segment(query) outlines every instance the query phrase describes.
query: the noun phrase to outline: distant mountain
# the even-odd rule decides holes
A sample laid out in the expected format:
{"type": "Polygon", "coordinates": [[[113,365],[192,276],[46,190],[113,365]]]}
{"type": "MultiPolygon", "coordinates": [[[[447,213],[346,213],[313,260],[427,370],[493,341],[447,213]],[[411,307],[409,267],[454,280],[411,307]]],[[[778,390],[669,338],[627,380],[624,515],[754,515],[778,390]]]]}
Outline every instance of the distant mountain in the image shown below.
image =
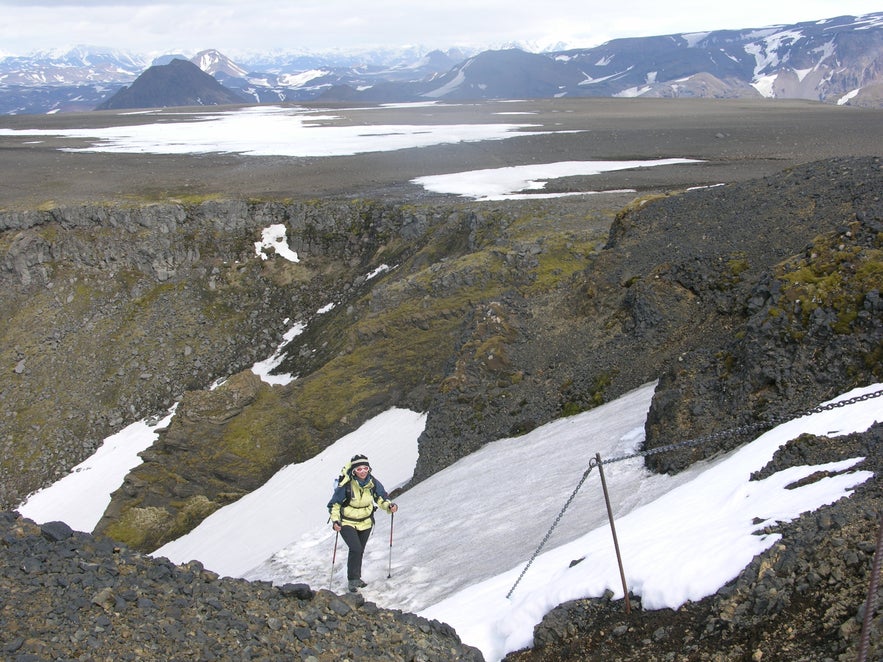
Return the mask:
{"type": "Polygon", "coordinates": [[[86,46],[79,46],[67,52],[42,52],[26,57],[12,57],[0,58],[0,114],[28,114],[62,112],[77,112],[90,110],[121,87],[135,79],[148,63],[144,58],[119,51],[86,46]]]}
{"type": "Polygon", "coordinates": [[[220,76],[235,78],[245,77],[248,72],[230,59],[218,51],[213,49],[200,52],[189,60],[204,72],[216,78],[220,76]]]}
{"type": "MultiPolygon", "coordinates": [[[[326,92],[336,89],[345,95],[376,88],[383,89],[388,83],[410,83],[433,79],[449,71],[467,56],[461,51],[455,49],[450,51],[437,50],[426,53],[411,53],[411,59],[404,57],[402,53],[386,52],[386,60],[378,56],[354,58],[350,56],[311,56],[282,57],[274,62],[264,61],[260,63],[261,69],[252,68],[249,73],[238,75],[229,69],[214,74],[225,86],[238,91],[256,102],[307,101],[319,98],[326,92]]],[[[211,52],[211,59],[225,57],[214,51],[207,51],[193,59],[198,65],[207,58],[206,54],[211,52]]],[[[240,63],[233,66],[245,71],[245,65],[240,63]]]]}
{"type": "Polygon", "coordinates": [[[169,64],[151,66],[133,82],[131,86],[123,88],[97,107],[96,110],[131,108],[148,108],[182,106],[235,104],[243,103],[243,97],[222,85],[213,77],[191,62],[174,58],[169,64]]]}
{"type": "Polygon", "coordinates": [[[130,82],[142,72],[147,65],[147,61],[142,57],[119,51],[86,46],[79,46],[69,51],[63,52],[50,51],[37,53],[26,57],[20,56],[0,58],[0,85],[42,86],[57,85],[74,86],[92,83],[109,84],[124,84],[130,82]]]}
{"type": "Polygon", "coordinates": [[[748,85],[757,95],[776,98],[800,98],[840,103],[865,95],[872,105],[878,105],[868,92],[883,81],[883,12],[859,17],[845,16],[827,20],[736,31],[728,30],[637,39],[616,40],[593,49],[563,53],[556,56],[580,68],[587,75],[581,86],[590,96],[642,96],[665,97],[690,96],[745,96],[748,85]]]}
{"type": "MultiPolygon", "coordinates": [[[[258,103],[317,101],[385,102],[554,97],[746,97],[801,98],[841,104],[883,107],[883,12],[857,16],[843,16],[819,21],[737,30],[723,30],[614,40],[593,48],[528,52],[519,47],[471,53],[456,50],[424,52],[418,48],[382,49],[368,53],[282,53],[253,55],[235,62],[215,49],[202,51],[189,60],[244,101],[258,103]]],[[[144,58],[105,49],[79,47],[69,52],[0,59],[0,110],[1,114],[75,111],[97,107],[136,80],[149,65],[144,58]]],[[[204,89],[185,93],[181,86],[160,104],[168,106],[175,97],[210,99],[204,89]]],[[[166,65],[184,56],[167,55],[153,61],[153,66],[166,65]]]]}
{"type": "Polygon", "coordinates": [[[164,65],[169,64],[172,60],[177,59],[186,60],[190,59],[186,55],[179,53],[173,54],[165,54],[155,58],[150,64],[150,66],[164,65]]]}
{"type": "Polygon", "coordinates": [[[719,31],[614,40],[594,48],[529,55],[517,49],[481,53],[464,61],[445,74],[430,81],[391,83],[379,89],[347,90],[339,86],[320,95],[322,100],[385,101],[446,100],[559,96],[582,97],[745,97],[798,98],[881,107],[883,102],[883,12],[858,17],[846,16],[827,20],[756,29],[719,31]]]}

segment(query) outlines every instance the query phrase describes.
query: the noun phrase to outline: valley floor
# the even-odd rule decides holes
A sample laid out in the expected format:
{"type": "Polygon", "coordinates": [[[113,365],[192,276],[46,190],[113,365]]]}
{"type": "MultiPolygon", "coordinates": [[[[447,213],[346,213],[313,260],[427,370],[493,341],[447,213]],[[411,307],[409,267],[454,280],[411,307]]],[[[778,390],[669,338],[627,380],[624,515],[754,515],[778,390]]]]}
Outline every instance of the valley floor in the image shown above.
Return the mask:
{"type": "Polygon", "coordinates": [[[557,99],[369,108],[296,107],[311,117],[321,114],[323,126],[378,127],[393,134],[400,128],[422,125],[448,128],[455,137],[467,135],[466,127],[479,123],[517,124],[520,137],[433,145],[328,157],[271,155],[249,156],[226,152],[155,154],[140,152],[114,154],[73,151],[94,144],[88,136],[32,135],[17,132],[34,129],[64,131],[195,120],[240,108],[165,109],[139,113],[104,112],[0,117],[0,209],[22,209],[115,200],[145,202],[179,199],[186,202],[213,197],[287,198],[354,197],[412,201],[437,197],[411,182],[413,178],[464,171],[563,161],[687,158],[703,160],[703,164],[629,170],[556,180],[546,188],[557,191],[607,191],[626,189],[648,193],[750,179],[818,159],[841,156],[876,156],[883,141],[883,110],[843,107],[796,100],[557,99]]]}

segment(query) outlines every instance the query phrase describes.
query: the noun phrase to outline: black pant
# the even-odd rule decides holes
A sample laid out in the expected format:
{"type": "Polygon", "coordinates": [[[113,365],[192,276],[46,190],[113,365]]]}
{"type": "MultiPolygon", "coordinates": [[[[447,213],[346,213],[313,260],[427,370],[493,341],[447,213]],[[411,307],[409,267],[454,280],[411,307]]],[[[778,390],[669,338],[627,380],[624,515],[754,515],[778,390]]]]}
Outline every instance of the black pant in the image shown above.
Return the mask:
{"type": "Polygon", "coordinates": [[[364,550],[372,530],[371,528],[364,530],[357,530],[353,527],[344,525],[341,529],[340,534],[349,550],[347,564],[347,576],[348,580],[361,579],[361,567],[364,550]]]}

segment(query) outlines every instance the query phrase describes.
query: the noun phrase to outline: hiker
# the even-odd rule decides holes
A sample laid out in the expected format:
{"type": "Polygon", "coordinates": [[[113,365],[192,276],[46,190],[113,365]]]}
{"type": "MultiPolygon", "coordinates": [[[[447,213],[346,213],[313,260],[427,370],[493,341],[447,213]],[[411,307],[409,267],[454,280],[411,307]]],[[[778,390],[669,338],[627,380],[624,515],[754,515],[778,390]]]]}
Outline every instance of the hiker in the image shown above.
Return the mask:
{"type": "Polygon", "coordinates": [[[374,512],[378,506],[390,514],[395,513],[398,508],[390,499],[382,484],[372,474],[367,456],[359,454],[354,456],[344,467],[328,506],[333,529],[340,534],[348,548],[347,573],[349,591],[354,592],[367,585],[361,578],[361,570],[363,554],[374,523],[374,512]]]}

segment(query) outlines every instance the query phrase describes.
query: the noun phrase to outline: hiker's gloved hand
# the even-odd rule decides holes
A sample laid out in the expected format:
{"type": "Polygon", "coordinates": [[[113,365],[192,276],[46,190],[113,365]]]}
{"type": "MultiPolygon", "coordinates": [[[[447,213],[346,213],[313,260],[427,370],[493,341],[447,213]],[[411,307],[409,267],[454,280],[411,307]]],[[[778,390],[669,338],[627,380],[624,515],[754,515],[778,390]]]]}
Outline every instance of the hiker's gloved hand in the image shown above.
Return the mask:
{"type": "Polygon", "coordinates": [[[334,531],[338,532],[342,529],[340,522],[336,521],[332,523],[332,527],[334,531]]]}
{"type": "Polygon", "coordinates": [[[393,513],[397,512],[398,508],[398,507],[395,503],[391,503],[389,509],[391,513],[393,513]]]}

